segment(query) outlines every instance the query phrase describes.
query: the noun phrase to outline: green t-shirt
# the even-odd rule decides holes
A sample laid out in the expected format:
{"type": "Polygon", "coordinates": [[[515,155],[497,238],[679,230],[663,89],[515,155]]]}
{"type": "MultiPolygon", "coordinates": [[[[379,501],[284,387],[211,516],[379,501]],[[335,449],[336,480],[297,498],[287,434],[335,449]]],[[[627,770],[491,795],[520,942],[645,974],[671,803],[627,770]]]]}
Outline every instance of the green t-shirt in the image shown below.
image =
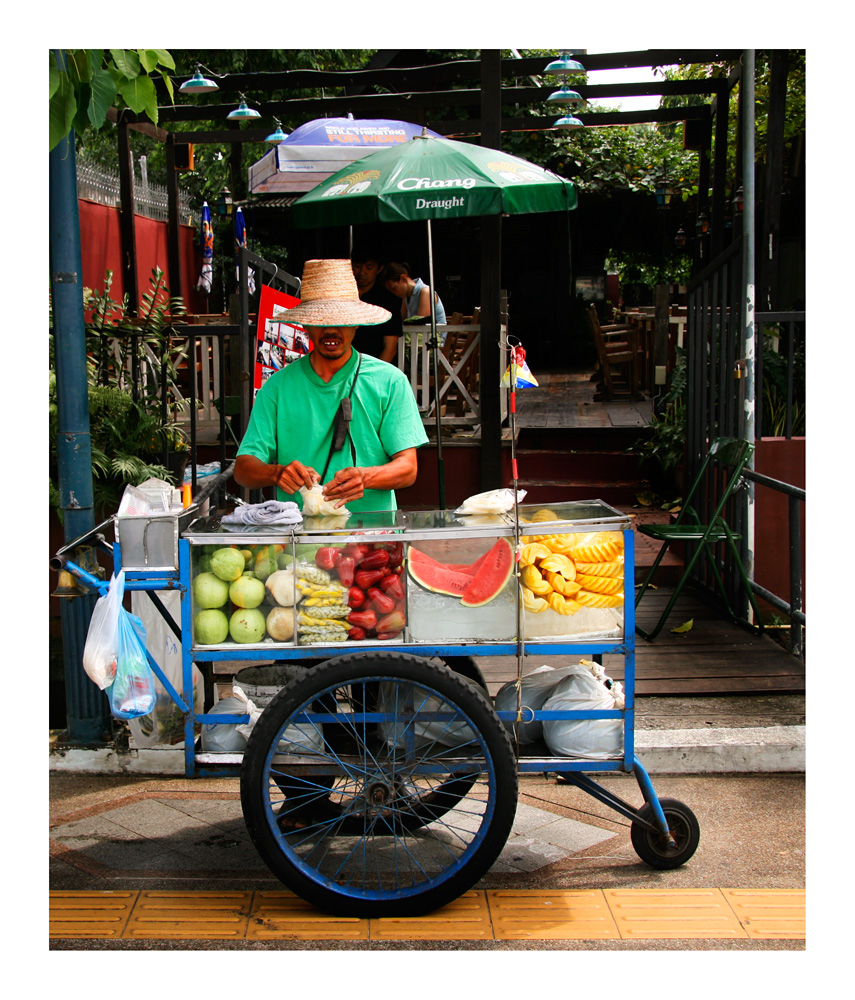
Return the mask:
{"type": "MultiPolygon", "coordinates": [[[[348,362],[326,384],[313,370],[308,354],[268,378],[257,394],[248,427],[237,455],[251,454],[267,464],[287,464],[296,459],[322,474],[330,450],[333,424],[340,401],[350,393],[359,356],[355,350],[348,362]]],[[[388,463],[395,453],[427,443],[427,439],[412,389],[404,373],[390,364],[363,354],[358,378],[352,398],[351,438],[356,450],[355,463],[349,439],[332,457],[324,482],[328,482],[338,470],[351,466],[376,466],[388,463]]],[[[396,510],[395,493],[390,490],[368,490],[361,499],[346,502],[349,510],[396,510]]],[[[300,494],[287,494],[277,487],[277,499],[301,502],[300,494]]]]}

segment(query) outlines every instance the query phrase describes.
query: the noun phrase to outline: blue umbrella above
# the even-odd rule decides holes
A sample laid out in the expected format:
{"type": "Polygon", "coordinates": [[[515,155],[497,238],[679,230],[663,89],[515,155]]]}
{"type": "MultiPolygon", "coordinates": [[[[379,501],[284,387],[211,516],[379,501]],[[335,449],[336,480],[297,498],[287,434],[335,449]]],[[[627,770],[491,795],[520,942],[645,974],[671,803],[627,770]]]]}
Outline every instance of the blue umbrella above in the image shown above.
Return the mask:
{"type": "MultiPolygon", "coordinates": [[[[236,264],[236,279],[240,282],[239,252],[241,248],[245,248],[247,244],[246,229],[242,208],[238,207],[235,216],[235,242],[236,264]]],[[[253,294],[256,288],[254,270],[248,267],[248,288],[249,294],[253,294]]]]}
{"type": "MultiPolygon", "coordinates": [[[[298,127],[249,169],[250,192],[254,194],[305,193],[343,167],[367,154],[403,144],[423,134],[423,127],[409,122],[385,119],[356,119],[348,117],[314,119],[298,127]]],[[[429,136],[438,137],[437,133],[427,130],[429,136]]]]}
{"type": "Polygon", "coordinates": [[[202,265],[200,275],[196,284],[196,289],[210,295],[212,288],[213,266],[214,236],[211,221],[211,214],[208,204],[204,201],[202,211],[200,237],[200,245],[202,256],[202,265]]]}

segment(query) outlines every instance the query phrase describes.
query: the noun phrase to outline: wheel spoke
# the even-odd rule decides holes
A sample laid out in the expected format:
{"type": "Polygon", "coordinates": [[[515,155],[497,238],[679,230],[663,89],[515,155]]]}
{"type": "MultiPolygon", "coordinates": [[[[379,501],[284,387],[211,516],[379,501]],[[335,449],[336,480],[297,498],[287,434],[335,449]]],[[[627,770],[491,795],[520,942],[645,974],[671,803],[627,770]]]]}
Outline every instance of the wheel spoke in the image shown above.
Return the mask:
{"type": "Polygon", "coordinates": [[[288,684],[255,726],[245,759],[259,760],[264,782],[242,777],[242,797],[261,802],[260,825],[249,826],[254,841],[274,872],[301,895],[335,912],[366,913],[388,904],[395,913],[418,912],[419,899],[449,900],[479,879],[499,853],[511,827],[516,800],[516,770],[510,739],[483,692],[433,661],[397,653],[347,654],[320,665],[288,684]],[[290,752],[291,762],[278,758],[280,739],[290,752]],[[288,820],[306,823],[290,829],[288,820]]]}

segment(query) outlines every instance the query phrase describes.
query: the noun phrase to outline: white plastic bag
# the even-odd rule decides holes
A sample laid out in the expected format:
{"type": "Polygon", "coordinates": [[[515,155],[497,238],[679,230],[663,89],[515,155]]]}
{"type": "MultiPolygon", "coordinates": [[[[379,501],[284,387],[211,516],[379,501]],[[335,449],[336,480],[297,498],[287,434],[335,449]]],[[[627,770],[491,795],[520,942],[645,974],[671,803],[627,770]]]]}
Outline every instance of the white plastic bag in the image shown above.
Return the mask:
{"type": "MultiPolygon", "coordinates": [[[[380,722],[377,728],[390,746],[405,748],[408,730],[412,727],[415,743],[420,746],[435,743],[467,753],[473,753],[479,746],[476,735],[468,724],[461,719],[439,719],[421,718],[417,721],[399,721],[396,717],[394,721],[380,722]]],[[[402,710],[407,688],[396,683],[381,682],[379,688],[378,711],[391,714],[402,710]]],[[[430,695],[425,697],[415,689],[413,711],[417,713],[457,714],[457,709],[443,698],[430,695]]]]}
{"type": "MultiPolygon", "coordinates": [[[[202,726],[201,739],[202,750],[206,752],[242,752],[246,749],[247,737],[240,731],[243,727],[238,724],[224,723],[207,723],[202,726]]],[[[244,702],[235,697],[228,697],[216,703],[208,714],[232,714],[237,715],[244,714],[246,710],[244,702]]]]}
{"type": "MultiPolygon", "coordinates": [[[[507,513],[514,507],[514,491],[510,489],[499,489],[478,494],[467,498],[454,513],[461,515],[507,513]]],[[[517,489],[517,501],[522,501],[526,494],[525,490],[517,489]]]]}
{"type": "Polygon", "coordinates": [[[107,689],[115,679],[118,648],[118,629],[119,615],[124,593],[125,570],[120,570],[118,576],[113,575],[107,593],[98,599],[93,609],[83,653],[83,667],[88,677],[102,690],[107,689]]]}
{"type": "MultiPolygon", "coordinates": [[[[531,711],[540,711],[559,682],[569,676],[574,668],[554,668],[548,665],[544,665],[523,676],[520,682],[521,686],[520,698],[522,719],[530,718],[531,711]]],[[[497,711],[517,712],[517,681],[512,681],[504,685],[495,696],[495,707],[497,711]]],[[[520,723],[518,740],[521,745],[533,743],[543,737],[543,724],[541,720],[520,723]]],[[[504,721],[505,727],[514,735],[515,722],[504,721]]]]}
{"type": "Polygon", "coordinates": [[[334,505],[339,501],[332,501],[324,499],[321,484],[317,483],[310,491],[301,486],[298,492],[302,495],[302,511],[304,517],[312,517],[332,515],[345,515],[350,516],[350,512],[346,507],[338,508],[334,505]]]}
{"type": "MultiPolygon", "coordinates": [[[[132,596],[132,611],[143,621],[147,634],[147,647],[153,659],[177,692],[183,696],[183,669],[180,631],[176,636],[146,591],[133,591],[132,596]]],[[[149,748],[160,745],[175,745],[184,741],[184,714],[155,675],[154,681],[157,699],[153,712],[128,722],[135,748],[149,748]]],[[[176,591],[158,591],[157,595],[177,626],[181,620],[181,595],[176,591]]],[[[192,667],[194,712],[201,713],[204,706],[204,687],[202,675],[195,663],[192,667]]]]}
{"type": "MultiPolygon", "coordinates": [[[[555,755],[576,757],[588,759],[607,759],[621,756],[623,746],[623,719],[569,719],[565,720],[547,720],[543,722],[543,735],[549,749],[555,755]]],[[[616,697],[590,667],[599,665],[580,664],[570,668],[571,674],[560,682],[543,706],[543,711],[614,710],[619,707],[616,697]]]]}
{"type": "MultiPolygon", "coordinates": [[[[276,752],[298,754],[308,752],[320,752],[324,749],[323,724],[307,722],[289,725],[281,732],[276,752]]],[[[234,697],[241,705],[240,713],[250,715],[249,723],[235,726],[236,731],[247,740],[254,726],[262,715],[263,709],[257,707],[240,686],[238,681],[234,681],[232,687],[234,697]]]]}

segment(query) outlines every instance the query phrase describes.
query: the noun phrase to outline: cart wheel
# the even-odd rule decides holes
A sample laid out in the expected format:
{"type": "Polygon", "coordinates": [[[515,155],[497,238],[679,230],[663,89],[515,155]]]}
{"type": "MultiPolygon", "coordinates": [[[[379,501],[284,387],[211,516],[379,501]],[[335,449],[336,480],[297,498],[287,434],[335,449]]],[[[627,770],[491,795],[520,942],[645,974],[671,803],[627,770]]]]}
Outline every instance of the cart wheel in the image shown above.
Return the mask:
{"type": "Polygon", "coordinates": [[[253,728],[242,763],[241,800],[248,831],[264,862],[285,885],[322,910],[345,916],[411,916],[431,911],[457,898],[487,872],[505,845],[513,823],[517,799],[517,769],[510,738],[485,694],[437,660],[392,652],[347,654],[330,660],[289,682],[269,705],[253,728]]]}
{"type": "MultiPolygon", "coordinates": [[[[634,822],[630,826],[631,841],[634,849],[640,858],[652,867],[663,870],[677,868],[692,857],[698,847],[700,836],[699,824],[695,816],[688,806],[678,800],[669,798],[660,798],[660,802],[676,847],[670,848],[664,835],[649,830],[634,822]]],[[[655,823],[653,808],[646,803],[638,812],[639,817],[651,823],[655,823]]]]}
{"type": "Polygon", "coordinates": [[[456,673],[470,680],[479,686],[482,690],[487,691],[487,685],[483,675],[473,656],[442,656],[442,661],[456,673]]]}

